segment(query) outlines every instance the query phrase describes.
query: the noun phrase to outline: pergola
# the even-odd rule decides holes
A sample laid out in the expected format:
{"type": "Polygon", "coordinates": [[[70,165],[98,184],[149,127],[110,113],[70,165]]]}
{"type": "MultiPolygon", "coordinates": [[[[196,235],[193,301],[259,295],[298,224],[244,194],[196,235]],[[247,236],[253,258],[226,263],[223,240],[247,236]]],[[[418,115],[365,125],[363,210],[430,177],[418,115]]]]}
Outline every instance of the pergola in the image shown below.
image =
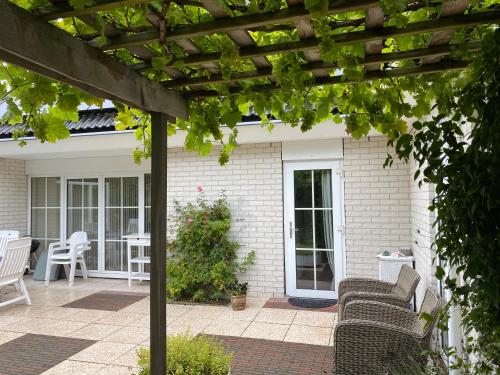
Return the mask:
{"type": "MultiPolygon", "coordinates": [[[[306,61],[300,68],[314,76],[308,85],[317,86],[347,82],[341,74],[333,74],[337,66],[323,60],[319,50],[321,39],[316,35],[310,13],[302,0],[287,0],[274,11],[250,11],[249,6],[215,0],[164,0],[164,11],[170,6],[199,8],[205,16],[202,21],[167,27],[164,14],[152,11],[145,14],[151,26],[132,29],[104,20],[104,42],[98,42],[101,23],[97,20],[108,12],[127,7],[146,6],[147,0],[95,0],[82,9],[74,9],[67,0],[50,0],[51,6],[26,11],[8,0],[0,0],[0,59],[81,89],[93,95],[116,101],[152,114],[152,187],[151,350],[151,373],[156,374],[165,373],[166,317],[166,182],[167,140],[166,123],[177,118],[188,118],[188,101],[222,95],[214,88],[218,84],[228,85],[227,96],[242,93],[247,82],[258,82],[251,88],[259,93],[281,89],[273,73],[273,57],[289,53],[302,52],[306,61]],[[196,42],[201,38],[214,34],[227,35],[238,49],[240,58],[248,62],[253,68],[233,73],[228,77],[221,73],[222,52],[206,51],[196,42]],[[94,35],[73,35],[58,27],[56,20],[71,17],[97,30],[94,35]],[[294,40],[270,44],[257,44],[252,32],[269,33],[284,31],[296,36],[294,40]],[[152,79],[153,59],[158,56],[158,47],[174,44],[176,48],[167,50],[172,58],[161,67],[162,79],[152,79]],[[116,50],[133,57],[134,63],[124,64],[116,50]]],[[[357,30],[337,33],[330,38],[338,46],[364,42],[365,57],[360,63],[365,66],[364,79],[369,80],[464,69],[468,62],[450,57],[454,47],[450,42],[457,28],[471,28],[478,25],[496,23],[500,20],[500,9],[473,12],[469,10],[470,0],[456,0],[434,4],[430,1],[409,0],[405,11],[410,12],[426,7],[439,6],[438,16],[433,19],[411,23],[404,27],[386,26],[387,17],[377,0],[330,0],[328,11],[331,29],[352,27],[357,30]],[[383,52],[384,41],[390,37],[431,34],[427,47],[393,52],[383,52]],[[334,17],[347,12],[363,12],[364,16],[339,20],[334,17]],[[396,62],[413,61],[413,66],[398,67],[396,62]]],[[[465,45],[471,52],[480,48],[480,42],[469,37],[465,45]]]]}

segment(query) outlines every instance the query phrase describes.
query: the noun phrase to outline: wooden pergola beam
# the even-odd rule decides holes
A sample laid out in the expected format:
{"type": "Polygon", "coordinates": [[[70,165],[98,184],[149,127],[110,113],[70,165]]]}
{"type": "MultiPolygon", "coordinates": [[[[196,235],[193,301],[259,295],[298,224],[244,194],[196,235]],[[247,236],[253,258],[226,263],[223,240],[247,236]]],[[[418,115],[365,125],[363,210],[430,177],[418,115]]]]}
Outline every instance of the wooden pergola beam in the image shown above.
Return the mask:
{"type": "MultiPolygon", "coordinates": [[[[216,33],[227,33],[239,30],[243,30],[275,24],[293,22],[302,18],[310,18],[310,13],[302,3],[295,6],[273,12],[267,12],[236,17],[220,18],[214,21],[184,26],[180,26],[166,33],[165,41],[173,41],[198,37],[216,33]]],[[[155,28],[154,30],[141,32],[110,39],[100,47],[104,50],[110,50],[129,47],[133,45],[151,43],[159,40],[159,34],[155,28]]],[[[344,1],[332,3],[329,9],[330,14],[342,13],[350,11],[362,10],[376,5],[379,0],[343,0],[344,1]]]]}
{"type": "MultiPolygon", "coordinates": [[[[350,81],[341,75],[330,77],[318,77],[305,86],[309,87],[340,84],[341,83],[351,83],[381,79],[386,78],[392,78],[410,76],[448,71],[463,70],[468,66],[468,62],[458,61],[450,61],[448,62],[442,62],[420,66],[390,69],[382,71],[370,71],[366,73],[362,80],[358,81],[350,81]]],[[[187,97],[200,99],[201,98],[224,96],[224,95],[214,90],[196,90],[186,94],[187,97]]],[[[250,89],[254,92],[270,92],[280,90],[280,86],[276,84],[269,84],[267,85],[255,86],[250,89]]],[[[233,88],[229,90],[229,95],[237,95],[246,91],[242,88],[233,88]]]]}
{"type": "Polygon", "coordinates": [[[33,13],[41,16],[41,18],[47,21],[62,18],[66,18],[75,16],[78,17],[83,15],[92,14],[101,11],[139,5],[147,2],[149,0],[94,0],[94,4],[82,9],[76,9],[67,2],[57,3],[47,7],[42,7],[33,11],[33,13]]]}
{"type": "MultiPolygon", "coordinates": [[[[454,16],[428,21],[423,21],[410,24],[404,28],[398,28],[394,26],[353,32],[335,35],[331,37],[332,41],[337,45],[346,45],[356,43],[362,43],[389,38],[390,37],[411,35],[468,26],[472,26],[500,21],[500,10],[494,10],[485,12],[454,16]]],[[[294,52],[302,52],[306,50],[317,49],[321,42],[321,38],[310,38],[293,42],[274,44],[265,46],[241,48],[239,54],[241,58],[252,58],[258,56],[263,56],[294,52]]],[[[209,62],[215,62],[219,61],[221,57],[221,53],[209,53],[191,56],[171,62],[167,66],[173,66],[180,62],[186,66],[194,66],[209,62]]],[[[135,66],[135,68],[142,69],[147,68],[147,65],[140,64],[135,66]]]]}
{"type": "MultiPolygon", "coordinates": [[[[229,79],[224,79],[221,74],[208,77],[184,78],[170,80],[162,83],[166,88],[193,87],[197,87],[212,84],[221,84],[246,80],[269,78],[273,76],[272,68],[265,68],[247,72],[233,73],[229,79]]],[[[382,53],[366,55],[365,59],[358,61],[363,65],[368,65],[372,64],[376,66],[385,63],[397,61],[402,61],[430,57],[440,57],[448,55],[453,51],[453,45],[439,45],[426,48],[392,53],[382,53]]],[[[302,70],[306,72],[330,71],[339,67],[335,65],[321,61],[314,61],[301,65],[302,70]]],[[[480,49],[480,42],[471,42],[466,44],[467,50],[472,52],[480,49]]]]}
{"type": "Polygon", "coordinates": [[[166,89],[160,85],[151,81],[113,58],[92,47],[8,1],[0,1],[0,60],[20,66],[27,69],[81,89],[93,95],[119,102],[143,110],[165,113],[173,117],[187,118],[187,102],[179,93],[166,89]]]}

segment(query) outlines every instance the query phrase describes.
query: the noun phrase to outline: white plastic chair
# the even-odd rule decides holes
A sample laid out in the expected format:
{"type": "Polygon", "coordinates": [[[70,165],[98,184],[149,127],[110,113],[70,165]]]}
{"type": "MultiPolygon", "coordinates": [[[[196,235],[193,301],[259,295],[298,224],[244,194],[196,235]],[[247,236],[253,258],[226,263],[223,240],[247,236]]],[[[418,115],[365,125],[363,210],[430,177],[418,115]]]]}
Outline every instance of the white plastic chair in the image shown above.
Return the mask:
{"type": "Polygon", "coordinates": [[[30,255],[31,241],[30,236],[25,238],[12,240],[8,241],[0,262],[0,286],[14,285],[19,296],[0,303],[0,306],[4,306],[18,301],[25,300],[27,305],[31,305],[31,300],[23,280],[23,276],[26,264],[30,255]]]}
{"type": "Polygon", "coordinates": [[[77,262],[79,263],[81,268],[84,279],[88,279],[88,274],[84,256],[84,252],[91,249],[86,232],[74,232],[67,241],[50,243],[48,250],[45,283],[47,285],[49,284],[52,265],[63,265],[65,270],[66,275],[69,281],[69,287],[73,286],[77,262]]]}
{"type": "Polygon", "coordinates": [[[9,240],[18,239],[20,235],[19,231],[11,230],[0,230],[0,256],[4,251],[9,240]]]}

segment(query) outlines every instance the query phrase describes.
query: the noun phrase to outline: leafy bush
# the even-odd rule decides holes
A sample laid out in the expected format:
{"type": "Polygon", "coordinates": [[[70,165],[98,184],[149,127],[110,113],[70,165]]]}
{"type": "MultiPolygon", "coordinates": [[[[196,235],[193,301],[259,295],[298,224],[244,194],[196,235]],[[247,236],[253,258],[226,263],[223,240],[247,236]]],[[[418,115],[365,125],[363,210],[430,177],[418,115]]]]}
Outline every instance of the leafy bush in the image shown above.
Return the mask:
{"type": "MultiPolygon", "coordinates": [[[[229,371],[231,356],[225,353],[224,346],[217,340],[204,336],[193,337],[187,334],[176,336],[171,336],[167,338],[167,375],[227,375],[229,371]]],[[[136,375],[150,375],[150,349],[143,348],[138,351],[139,358],[138,363],[139,371],[136,375]]]]}
{"type": "Polygon", "coordinates": [[[172,229],[175,234],[175,239],[169,246],[170,255],[167,266],[168,279],[167,288],[169,298],[199,301],[219,300],[225,298],[229,285],[236,282],[236,273],[246,271],[247,267],[254,262],[255,252],[250,252],[240,263],[237,259],[236,251],[239,247],[239,244],[229,239],[229,233],[231,226],[231,212],[225,196],[221,195],[218,199],[211,203],[206,200],[200,187],[200,194],[196,203],[189,203],[183,207],[176,201],[175,214],[173,220],[174,225],[172,229]]]}

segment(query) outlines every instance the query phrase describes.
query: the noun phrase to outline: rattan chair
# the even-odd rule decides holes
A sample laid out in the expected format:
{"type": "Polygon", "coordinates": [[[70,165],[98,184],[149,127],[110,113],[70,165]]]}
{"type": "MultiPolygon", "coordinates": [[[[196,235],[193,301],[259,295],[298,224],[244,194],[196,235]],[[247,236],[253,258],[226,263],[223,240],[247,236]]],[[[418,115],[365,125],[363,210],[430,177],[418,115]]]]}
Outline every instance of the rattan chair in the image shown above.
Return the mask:
{"type": "Polygon", "coordinates": [[[431,336],[441,302],[439,298],[431,291],[427,289],[419,314],[400,307],[374,301],[365,301],[361,300],[350,302],[345,307],[345,319],[337,324],[334,333],[334,375],[340,375],[389,375],[419,374],[421,367],[426,365],[426,356],[422,354],[430,345],[431,336]]]}
{"type": "Polygon", "coordinates": [[[339,286],[339,303],[338,307],[339,321],[344,320],[344,307],[350,302],[356,300],[368,300],[381,302],[402,307],[408,307],[409,303],[415,292],[417,286],[420,280],[419,274],[413,269],[406,265],[402,265],[396,284],[373,279],[363,278],[347,278],[340,281],[339,286]]]}

